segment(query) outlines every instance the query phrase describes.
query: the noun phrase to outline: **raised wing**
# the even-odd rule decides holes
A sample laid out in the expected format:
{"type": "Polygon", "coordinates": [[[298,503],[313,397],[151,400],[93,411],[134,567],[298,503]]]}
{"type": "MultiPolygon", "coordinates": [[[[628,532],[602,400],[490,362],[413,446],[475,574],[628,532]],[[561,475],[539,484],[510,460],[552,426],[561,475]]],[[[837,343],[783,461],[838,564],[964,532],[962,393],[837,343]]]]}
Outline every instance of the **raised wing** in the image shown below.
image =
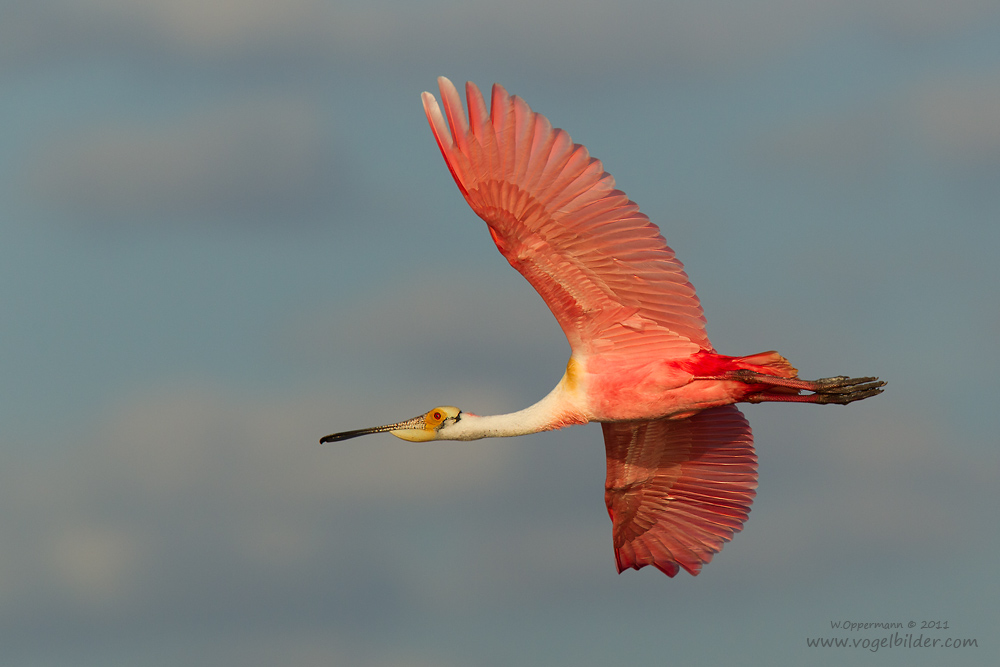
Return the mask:
{"type": "Polygon", "coordinates": [[[606,504],[613,523],[613,537],[618,571],[653,565],[672,578],[682,567],[694,576],[741,528],[748,516],[757,484],[757,463],[750,426],[737,407],[730,405],[705,410],[688,419],[603,423],[607,455],[606,504]]]}
{"type": "Polygon", "coordinates": [[[471,82],[466,85],[469,114],[467,121],[458,93],[449,79],[438,79],[448,123],[431,93],[423,93],[423,105],[438,144],[462,193],[475,212],[485,220],[500,252],[536,289],[557,318],[576,356],[599,354],[634,358],[645,351],[660,358],[683,357],[712,347],[705,332],[703,311],[681,264],[653,224],[623,192],[615,189],[613,177],[562,129],[554,129],[545,117],[532,111],[524,101],[494,84],[489,115],[479,89],[471,82]]]}

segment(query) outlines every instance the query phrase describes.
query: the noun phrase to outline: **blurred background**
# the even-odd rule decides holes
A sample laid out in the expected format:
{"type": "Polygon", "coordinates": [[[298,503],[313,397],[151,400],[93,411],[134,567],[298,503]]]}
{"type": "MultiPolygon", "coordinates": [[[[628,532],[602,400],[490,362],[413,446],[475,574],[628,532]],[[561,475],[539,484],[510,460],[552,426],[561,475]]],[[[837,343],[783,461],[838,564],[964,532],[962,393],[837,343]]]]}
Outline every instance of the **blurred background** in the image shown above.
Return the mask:
{"type": "Polygon", "coordinates": [[[648,664],[993,665],[999,656],[994,626],[1000,606],[996,416],[1000,306],[1000,8],[993,0],[608,1],[196,0],[27,0],[0,2],[0,626],[3,665],[263,665],[452,666],[648,664]],[[760,455],[760,489],[746,528],[698,576],[669,579],[651,568],[616,574],[603,492],[604,451],[597,424],[519,439],[415,445],[385,435],[320,447],[325,433],[406,419],[442,403],[484,414],[520,409],[542,397],[562,375],[569,348],[540,298],[506,263],[457,191],[428,129],[418,97],[441,76],[504,86],[586,146],[661,229],[697,286],[717,350],[738,356],[777,348],[808,378],[873,374],[890,381],[884,396],[847,407],[746,405],[760,455]],[[808,648],[807,637],[882,638],[886,630],[833,630],[833,622],[910,622],[915,636],[978,640],[966,649],[808,648]],[[948,631],[921,629],[924,621],[948,621],[948,631]]]}

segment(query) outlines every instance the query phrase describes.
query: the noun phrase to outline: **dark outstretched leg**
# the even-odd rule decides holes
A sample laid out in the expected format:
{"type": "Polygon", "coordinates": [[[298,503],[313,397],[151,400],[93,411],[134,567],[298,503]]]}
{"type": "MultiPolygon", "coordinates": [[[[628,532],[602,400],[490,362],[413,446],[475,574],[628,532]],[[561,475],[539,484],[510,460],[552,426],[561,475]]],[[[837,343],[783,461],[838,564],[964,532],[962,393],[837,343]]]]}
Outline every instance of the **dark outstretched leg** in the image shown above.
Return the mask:
{"type": "Polygon", "coordinates": [[[812,381],[784,378],[753,371],[740,369],[728,372],[720,376],[698,379],[715,379],[734,380],[750,385],[742,402],[756,403],[773,401],[780,402],[800,402],[822,404],[846,404],[874,396],[883,392],[882,388],[886,383],[875,377],[849,378],[845,376],[839,376],[812,381]],[[800,391],[814,392],[801,395],[800,391]]]}

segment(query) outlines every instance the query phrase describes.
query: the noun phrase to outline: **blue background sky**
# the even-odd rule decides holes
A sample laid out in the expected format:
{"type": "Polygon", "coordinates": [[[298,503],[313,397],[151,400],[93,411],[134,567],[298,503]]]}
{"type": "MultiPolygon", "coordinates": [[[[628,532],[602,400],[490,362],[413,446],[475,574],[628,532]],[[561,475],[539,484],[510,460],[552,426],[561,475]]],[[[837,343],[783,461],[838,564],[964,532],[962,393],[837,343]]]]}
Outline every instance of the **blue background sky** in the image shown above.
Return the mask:
{"type": "Polygon", "coordinates": [[[0,3],[0,370],[0,650],[7,665],[302,665],[415,666],[753,664],[987,665],[998,659],[997,396],[1000,281],[1000,7],[990,0],[632,1],[510,0],[504,3],[292,0],[35,0],[0,3]],[[808,378],[876,373],[891,383],[883,397],[848,407],[746,405],[761,459],[759,493],[746,529],[697,577],[667,578],[653,569],[616,575],[603,493],[604,449],[597,425],[519,439],[415,445],[384,436],[320,447],[321,434],[411,417],[440,403],[484,414],[518,409],[542,397],[561,376],[569,348],[541,300],[497,253],[483,224],[466,208],[434,144],[418,98],[442,73],[456,82],[501,83],[586,146],[655,222],[686,265],[705,307],[711,339],[727,355],[778,349],[808,378]],[[975,649],[807,649],[807,636],[882,637],[884,631],[830,631],[837,620],[950,623],[927,636],[978,639],[975,649]]]}

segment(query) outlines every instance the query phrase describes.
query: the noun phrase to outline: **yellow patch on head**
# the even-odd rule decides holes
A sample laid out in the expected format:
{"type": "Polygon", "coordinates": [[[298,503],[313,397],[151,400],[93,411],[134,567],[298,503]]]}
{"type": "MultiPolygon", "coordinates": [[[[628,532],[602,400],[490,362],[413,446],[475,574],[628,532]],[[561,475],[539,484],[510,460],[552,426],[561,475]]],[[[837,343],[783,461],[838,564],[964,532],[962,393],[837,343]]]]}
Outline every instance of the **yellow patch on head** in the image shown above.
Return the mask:
{"type": "Polygon", "coordinates": [[[439,406],[426,413],[424,417],[425,421],[425,429],[433,431],[440,427],[445,420],[450,418],[454,418],[458,416],[460,411],[457,407],[451,406],[439,406]]]}
{"type": "Polygon", "coordinates": [[[460,410],[455,406],[439,406],[429,411],[423,415],[407,422],[400,423],[401,428],[390,431],[392,435],[411,442],[424,442],[437,439],[439,430],[447,420],[459,418],[460,410]]]}

